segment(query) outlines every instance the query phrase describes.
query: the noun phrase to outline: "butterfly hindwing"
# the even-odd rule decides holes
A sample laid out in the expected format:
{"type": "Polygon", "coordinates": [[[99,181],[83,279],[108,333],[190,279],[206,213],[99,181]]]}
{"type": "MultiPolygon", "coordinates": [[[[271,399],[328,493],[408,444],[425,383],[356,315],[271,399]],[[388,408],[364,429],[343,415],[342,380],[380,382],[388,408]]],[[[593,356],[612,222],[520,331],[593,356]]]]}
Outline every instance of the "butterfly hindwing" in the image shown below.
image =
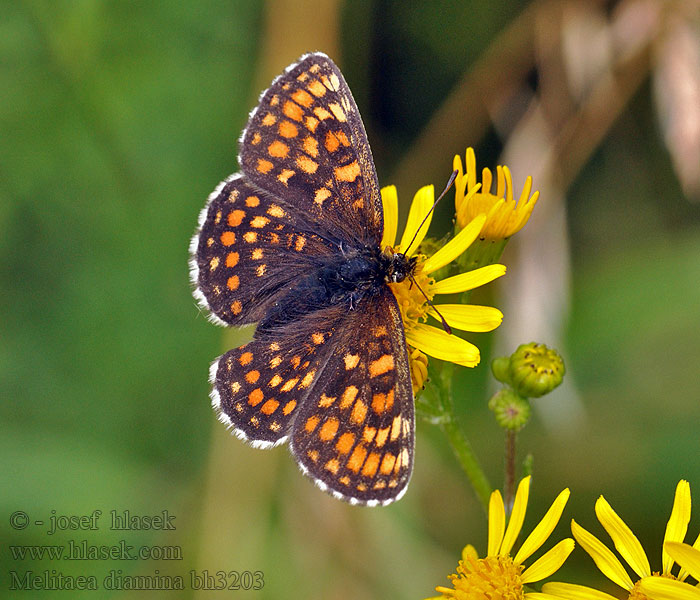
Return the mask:
{"type": "Polygon", "coordinates": [[[406,489],[412,470],[414,447],[414,410],[412,389],[402,323],[396,300],[388,287],[383,286],[378,294],[347,315],[335,332],[329,357],[294,420],[292,428],[291,450],[302,468],[321,487],[339,498],[352,502],[372,505],[389,503],[399,498],[406,489]]]}
{"type": "Polygon", "coordinates": [[[335,249],[318,236],[306,230],[293,209],[251,185],[242,175],[236,174],[221,184],[213,194],[202,213],[200,227],[192,242],[191,277],[196,287],[195,296],[223,324],[239,325],[256,322],[263,318],[268,308],[288,285],[313,265],[318,256],[332,253],[335,249]]]}
{"type": "Polygon", "coordinates": [[[261,96],[259,104],[252,113],[241,139],[239,158],[243,172],[254,184],[280,198],[294,198],[294,204],[308,219],[339,240],[379,244],[382,236],[383,216],[378,180],[363,124],[351,92],[340,71],[325,54],[317,53],[307,55],[277,78],[261,96]]]}
{"type": "Polygon", "coordinates": [[[339,311],[330,309],[323,312],[322,318],[317,314],[308,316],[300,323],[295,323],[272,334],[259,337],[245,345],[227,352],[212,365],[211,376],[213,387],[212,402],[220,420],[232,428],[235,434],[257,447],[267,447],[284,442],[290,433],[292,424],[324,365],[340,315],[339,311]]]}

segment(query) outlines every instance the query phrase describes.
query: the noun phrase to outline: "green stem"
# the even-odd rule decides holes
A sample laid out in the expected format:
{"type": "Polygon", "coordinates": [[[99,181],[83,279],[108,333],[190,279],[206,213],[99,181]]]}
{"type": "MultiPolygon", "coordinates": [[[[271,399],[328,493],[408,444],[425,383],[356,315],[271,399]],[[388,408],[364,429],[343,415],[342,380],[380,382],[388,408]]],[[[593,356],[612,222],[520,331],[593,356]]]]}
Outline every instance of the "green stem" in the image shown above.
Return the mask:
{"type": "Polygon", "coordinates": [[[511,430],[506,430],[506,437],[505,460],[505,472],[504,501],[507,514],[510,514],[513,503],[515,487],[515,472],[516,450],[516,443],[517,433],[511,430]]]}
{"type": "Polygon", "coordinates": [[[454,365],[446,362],[441,370],[438,382],[441,405],[444,417],[442,426],[455,455],[467,476],[485,511],[488,511],[488,504],[492,488],[475,454],[469,441],[460,427],[455,415],[452,391],[452,384],[454,376],[454,365]]]}
{"type": "Polygon", "coordinates": [[[451,445],[454,453],[459,462],[470,481],[473,488],[485,511],[488,511],[488,505],[492,488],[488,480],[475,455],[470,443],[457,423],[453,414],[449,414],[442,426],[451,445]]]}

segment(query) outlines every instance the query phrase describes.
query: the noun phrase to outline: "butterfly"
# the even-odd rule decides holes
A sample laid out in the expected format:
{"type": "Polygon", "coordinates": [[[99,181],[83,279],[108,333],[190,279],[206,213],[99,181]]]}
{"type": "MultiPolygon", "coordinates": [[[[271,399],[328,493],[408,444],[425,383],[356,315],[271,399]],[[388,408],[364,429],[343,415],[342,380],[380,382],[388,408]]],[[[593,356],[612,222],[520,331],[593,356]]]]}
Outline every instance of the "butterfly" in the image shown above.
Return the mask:
{"type": "Polygon", "coordinates": [[[339,68],[323,53],[310,53],[288,67],[260,97],[239,140],[239,171],[222,182],[209,197],[190,246],[190,271],[195,297],[216,324],[234,326],[258,323],[252,341],[219,357],[210,367],[211,401],[221,421],[254,447],[265,448],[287,443],[301,470],[325,491],[352,504],[387,505],[404,495],[412,472],[414,452],[414,402],[406,343],[400,310],[390,286],[412,276],[416,259],[382,246],[383,214],[379,184],[364,126],[352,94],[339,68]]]}

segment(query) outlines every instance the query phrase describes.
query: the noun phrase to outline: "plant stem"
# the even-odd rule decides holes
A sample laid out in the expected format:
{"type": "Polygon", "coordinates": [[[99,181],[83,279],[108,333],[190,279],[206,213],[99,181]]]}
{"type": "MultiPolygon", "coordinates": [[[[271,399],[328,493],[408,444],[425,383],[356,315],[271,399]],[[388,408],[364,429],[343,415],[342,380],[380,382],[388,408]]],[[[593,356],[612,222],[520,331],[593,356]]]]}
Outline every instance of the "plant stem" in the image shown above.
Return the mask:
{"type": "Polygon", "coordinates": [[[516,445],[517,433],[511,430],[506,430],[505,458],[505,471],[504,494],[504,502],[506,510],[506,514],[510,514],[513,505],[515,485],[515,473],[516,445]]]}
{"type": "Polygon", "coordinates": [[[489,498],[492,491],[492,488],[474,453],[470,443],[462,431],[455,419],[454,414],[450,413],[442,426],[451,445],[454,453],[470,482],[485,511],[489,510],[488,509],[489,498]]]}

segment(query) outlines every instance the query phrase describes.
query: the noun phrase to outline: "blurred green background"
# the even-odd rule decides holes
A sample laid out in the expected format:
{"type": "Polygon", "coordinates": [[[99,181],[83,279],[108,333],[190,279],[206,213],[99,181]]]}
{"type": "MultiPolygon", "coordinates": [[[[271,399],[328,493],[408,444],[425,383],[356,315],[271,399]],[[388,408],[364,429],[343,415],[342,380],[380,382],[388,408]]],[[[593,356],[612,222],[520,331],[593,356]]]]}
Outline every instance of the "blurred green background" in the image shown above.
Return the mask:
{"type": "MultiPolygon", "coordinates": [[[[324,50],[341,65],[363,114],[382,185],[396,183],[404,212],[418,185],[445,183],[455,154],[475,146],[478,166],[510,165],[519,191],[528,173],[543,194],[529,225],[512,242],[503,258],[510,272],[481,299],[504,309],[504,324],[496,336],[472,336],[483,352],[482,366],[458,374],[462,423],[495,486],[502,482],[503,438],[488,411],[490,347],[508,352],[533,338],[560,348],[568,365],[567,383],[539,405],[532,423],[519,437],[520,456],[533,453],[535,475],[526,527],[533,527],[560,489],[570,486],[573,496],[555,536],[567,536],[570,517],[601,536],[592,507],[601,492],[641,538],[656,570],[676,482],[685,477],[700,498],[700,132],[698,2],[428,1],[406,3],[396,0],[194,3],[23,0],[4,4],[0,28],[0,445],[2,452],[0,523],[0,597],[29,597],[10,588],[10,571],[96,575],[101,588],[90,597],[151,597],[148,591],[105,591],[101,581],[112,569],[126,575],[181,575],[189,589],[189,571],[264,571],[264,589],[238,593],[257,598],[421,598],[446,583],[466,542],[485,552],[486,519],[439,428],[419,421],[415,473],[406,497],[388,508],[354,508],[328,497],[301,476],[285,448],[257,452],[228,435],[209,407],[208,363],[242,338],[209,324],[191,299],[186,250],[206,197],[219,181],[237,169],[236,141],[261,88],[304,51],[324,50]],[[8,544],[59,544],[86,539],[89,543],[180,546],[181,560],[59,561],[12,557],[8,544]],[[175,515],[175,531],[109,531],[110,510],[175,515]],[[46,532],[52,515],[89,515],[102,509],[99,531],[46,532]],[[9,518],[14,511],[25,511],[32,522],[23,530],[12,529],[9,518]]],[[[579,549],[556,578],[588,583],[616,593],[579,549]]],[[[431,231],[439,237],[451,226],[452,201],[443,201],[431,231]]],[[[210,598],[217,591],[158,591],[160,598],[210,598]]],[[[694,540],[700,525],[695,515],[689,535],[694,540]]],[[[36,597],[58,597],[57,592],[36,592],[36,597]]]]}

